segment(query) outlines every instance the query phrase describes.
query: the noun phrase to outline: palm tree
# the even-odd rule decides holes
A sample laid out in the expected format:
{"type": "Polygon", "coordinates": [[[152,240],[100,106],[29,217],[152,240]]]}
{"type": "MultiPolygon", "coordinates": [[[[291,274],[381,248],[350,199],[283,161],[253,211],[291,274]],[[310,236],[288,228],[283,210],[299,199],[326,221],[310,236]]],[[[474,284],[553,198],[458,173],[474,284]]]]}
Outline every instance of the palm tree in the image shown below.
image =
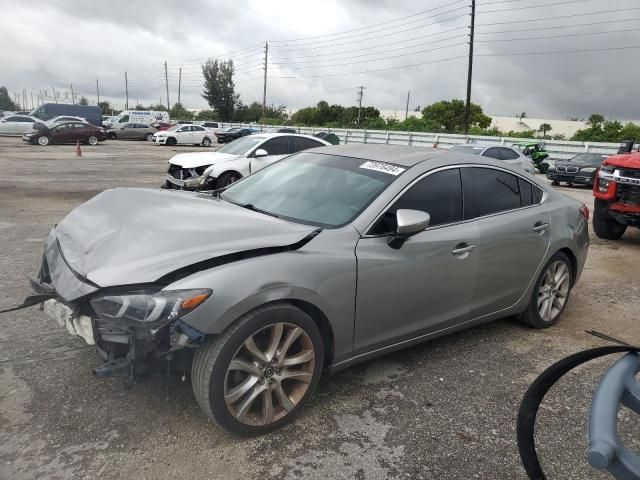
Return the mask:
{"type": "Polygon", "coordinates": [[[543,138],[546,138],[546,133],[552,129],[551,125],[547,123],[540,124],[539,131],[541,131],[543,135],[543,138]]]}

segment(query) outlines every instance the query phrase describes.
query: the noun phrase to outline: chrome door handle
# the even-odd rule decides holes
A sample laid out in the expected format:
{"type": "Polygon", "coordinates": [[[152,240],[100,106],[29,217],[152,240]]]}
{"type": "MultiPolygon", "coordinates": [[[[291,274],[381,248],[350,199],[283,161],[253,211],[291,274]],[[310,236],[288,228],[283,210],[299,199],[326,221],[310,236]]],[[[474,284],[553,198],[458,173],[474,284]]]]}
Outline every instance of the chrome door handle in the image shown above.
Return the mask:
{"type": "Polygon", "coordinates": [[[536,224],[532,229],[533,231],[538,232],[542,232],[548,229],[549,228],[549,224],[547,223],[544,223],[540,224],[536,224]]]}
{"type": "Polygon", "coordinates": [[[463,255],[472,251],[476,248],[476,245],[472,244],[473,245],[460,244],[459,246],[450,252],[454,255],[463,255]],[[464,245],[466,246],[461,246],[464,245]]]}

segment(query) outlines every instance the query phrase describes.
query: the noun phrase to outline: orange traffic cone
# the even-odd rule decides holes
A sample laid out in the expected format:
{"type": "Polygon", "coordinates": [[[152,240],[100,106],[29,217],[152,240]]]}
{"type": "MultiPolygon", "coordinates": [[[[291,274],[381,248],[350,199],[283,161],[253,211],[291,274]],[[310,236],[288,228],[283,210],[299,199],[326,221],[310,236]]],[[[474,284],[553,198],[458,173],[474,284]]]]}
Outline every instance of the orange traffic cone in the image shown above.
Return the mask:
{"type": "Polygon", "coordinates": [[[82,155],[81,148],[78,139],[76,147],[76,155],[77,157],[81,157],[82,155]]]}

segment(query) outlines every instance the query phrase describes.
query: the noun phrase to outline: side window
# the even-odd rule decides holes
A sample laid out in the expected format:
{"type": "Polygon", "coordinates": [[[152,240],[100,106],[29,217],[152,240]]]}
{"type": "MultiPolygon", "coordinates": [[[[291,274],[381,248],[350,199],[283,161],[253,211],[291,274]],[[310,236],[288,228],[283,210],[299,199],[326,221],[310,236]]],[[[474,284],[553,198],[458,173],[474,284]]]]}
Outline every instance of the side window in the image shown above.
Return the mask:
{"type": "Polygon", "coordinates": [[[134,128],[137,126],[134,124],[127,124],[126,123],[125,128],[132,129],[130,128],[134,128]]]}
{"type": "Polygon", "coordinates": [[[284,136],[276,137],[269,140],[262,144],[259,148],[263,149],[267,151],[269,155],[284,155],[289,154],[288,137],[284,136]]]}
{"type": "Polygon", "coordinates": [[[311,148],[320,147],[325,145],[314,140],[302,137],[289,137],[290,141],[290,153],[294,153],[311,148]]]}
{"type": "Polygon", "coordinates": [[[16,122],[20,121],[17,119],[20,117],[10,116],[4,119],[7,122],[16,122]]]}
{"type": "Polygon", "coordinates": [[[500,149],[501,151],[501,159],[504,160],[513,160],[519,158],[519,155],[513,150],[509,148],[504,147],[500,149]]]}
{"type": "Polygon", "coordinates": [[[488,149],[482,154],[482,156],[500,160],[500,148],[496,147],[493,147],[488,149]]]}
{"type": "Polygon", "coordinates": [[[460,170],[456,168],[437,172],[427,176],[420,180],[407,190],[391,207],[371,230],[370,234],[382,234],[396,231],[396,210],[401,209],[411,209],[425,211],[431,215],[430,226],[434,226],[461,221],[463,217],[463,201],[460,170]]]}
{"type": "Polygon", "coordinates": [[[190,128],[194,131],[204,131],[205,129],[203,127],[197,126],[193,126],[190,128]]]}
{"type": "Polygon", "coordinates": [[[15,118],[18,120],[14,120],[22,123],[33,123],[33,121],[31,118],[27,117],[14,117],[15,118]]]}
{"type": "Polygon", "coordinates": [[[503,211],[520,208],[521,204],[518,178],[514,175],[496,169],[471,167],[461,169],[464,199],[464,219],[470,219],[503,211]]]}

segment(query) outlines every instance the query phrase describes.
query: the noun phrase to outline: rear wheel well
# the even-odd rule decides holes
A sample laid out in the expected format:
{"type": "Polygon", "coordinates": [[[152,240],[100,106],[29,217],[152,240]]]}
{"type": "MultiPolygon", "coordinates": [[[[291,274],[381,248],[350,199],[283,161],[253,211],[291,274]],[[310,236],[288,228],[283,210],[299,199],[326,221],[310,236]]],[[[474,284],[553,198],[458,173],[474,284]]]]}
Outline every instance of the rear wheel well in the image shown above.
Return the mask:
{"type": "Polygon", "coordinates": [[[560,249],[559,251],[565,254],[569,259],[571,263],[572,284],[574,282],[575,282],[577,271],[577,260],[574,254],[570,249],[565,247],[565,248],[560,249]]]}

